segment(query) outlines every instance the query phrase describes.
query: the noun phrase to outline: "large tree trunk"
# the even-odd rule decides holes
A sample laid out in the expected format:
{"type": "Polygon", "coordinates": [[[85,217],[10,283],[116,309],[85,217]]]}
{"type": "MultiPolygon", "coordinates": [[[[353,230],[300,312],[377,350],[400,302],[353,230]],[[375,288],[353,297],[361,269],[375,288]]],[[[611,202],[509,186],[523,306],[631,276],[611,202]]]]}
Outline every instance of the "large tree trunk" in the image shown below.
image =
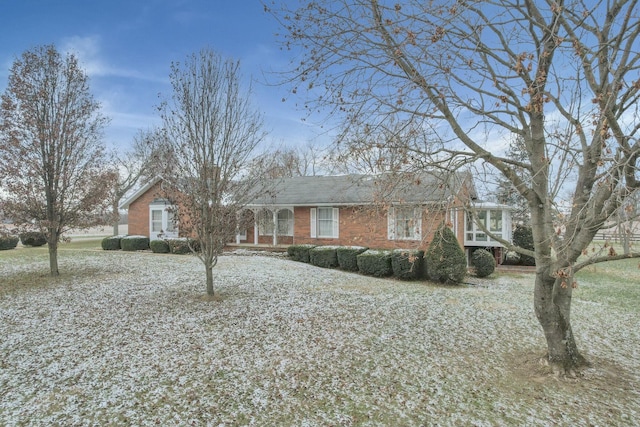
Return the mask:
{"type": "Polygon", "coordinates": [[[52,276],[58,276],[59,274],[57,254],[58,244],[58,239],[53,236],[49,238],[48,245],[49,254],[50,274],[52,276]]]}
{"type": "Polygon", "coordinates": [[[573,375],[576,368],[586,365],[587,361],[579,353],[571,327],[570,318],[572,286],[572,277],[562,277],[554,278],[542,271],[537,271],[536,276],[534,299],[535,313],[544,331],[548,349],[547,359],[556,375],[573,375]]]}

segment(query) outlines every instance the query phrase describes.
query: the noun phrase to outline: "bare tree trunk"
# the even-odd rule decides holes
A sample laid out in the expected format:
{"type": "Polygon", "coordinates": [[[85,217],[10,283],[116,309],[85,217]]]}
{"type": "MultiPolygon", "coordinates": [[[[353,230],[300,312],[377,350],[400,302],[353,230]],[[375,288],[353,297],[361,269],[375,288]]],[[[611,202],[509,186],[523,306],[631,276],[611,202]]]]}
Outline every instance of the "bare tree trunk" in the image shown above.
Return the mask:
{"type": "Polygon", "coordinates": [[[117,236],[119,233],[119,223],[120,217],[118,204],[117,200],[112,206],[113,220],[113,224],[112,222],[113,228],[113,236],[117,236]]]}
{"type": "Polygon", "coordinates": [[[58,276],[59,274],[57,254],[58,245],[58,241],[54,234],[52,234],[48,242],[49,257],[50,271],[50,276],[58,276]]]}
{"type": "Polygon", "coordinates": [[[573,374],[574,369],[588,364],[585,358],[579,353],[571,327],[570,317],[572,286],[572,278],[554,278],[543,272],[537,271],[535,282],[534,301],[535,313],[544,331],[548,349],[548,361],[557,375],[573,374]]]}
{"type": "Polygon", "coordinates": [[[209,264],[210,265],[205,265],[206,273],[206,286],[207,294],[210,296],[214,296],[213,277],[213,267],[209,264]]]}

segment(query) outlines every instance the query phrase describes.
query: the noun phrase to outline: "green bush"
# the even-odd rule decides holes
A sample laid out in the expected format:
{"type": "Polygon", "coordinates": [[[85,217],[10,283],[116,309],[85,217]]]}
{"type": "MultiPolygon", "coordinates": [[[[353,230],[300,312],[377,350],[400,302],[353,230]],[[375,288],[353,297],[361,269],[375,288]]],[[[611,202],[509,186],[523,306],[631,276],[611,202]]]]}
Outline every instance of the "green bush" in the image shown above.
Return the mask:
{"type": "Polygon", "coordinates": [[[170,253],[171,251],[169,244],[164,240],[158,239],[160,240],[153,240],[149,242],[150,249],[151,249],[153,253],[170,253]]]}
{"type": "Polygon", "coordinates": [[[149,249],[149,238],[145,236],[137,235],[132,235],[130,236],[126,236],[121,239],[120,242],[121,249],[124,251],[130,251],[145,250],[149,249]]]}
{"type": "Polygon", "coordinates": [[[37,247],[45,245],[48,242],[44,233],[35,231],[30,232],[25,232],[20,234],[19,237],[22,244],[26,246],[30,246],[37,247]]]}
{"type": "Polygon", "coordinates": [[[442,283],[461,283],[466,275],[467,271],[467,264],[465,255],[457,240],[452,230],[442,224],[435,233],[433,238],[425,255],[426,271],[430,280],[442,283]]]}
{"type": "Polygon", "coordinates": [[[471,263],[474,269],[476,276],[481,278],[486,277],[490,275],[494,272],[496,267],[496,263],[495,258],[493,254],[487,250],[483,249],[478,249],[473,252],[471,259],[471,263]]]}
{"type": "Polygon", "coordinates": [[[421,278],[423,275],[424,251],[418,250],[397,249],[392,252],[391,259],[391,263],[394,276],[400,279],[407,280],[413,280],[421,278]]]}
{"type": "Polygon", "coordinates": [[[309,252],[309,261],[312,265],[325,268],[334,268],[338,266],[338,263],[336,251],[337,247],[335,246],[318,246],[313,248],[309,252]]]}
{"type": "Polygon", "coordinates": [[[337,260],[340,268],[347,271],[358,271],[357,258],[358,255],[366,251],[368,248],[357,246],[341,246],[336,249],[337,260]]]}
{"type": "MultiPolygon", "coordinates": [[[[517,225],[513,233],[513,243],[517,246],[521,248],[533,251],[534,249],[534,243],[533,239],[532,228],[528,226],[521,225],[517,225]]],[[[520,264],[528,266],[535,266],[535,258],[527,255],[520,254],[520,264]]]]}
{"type": "Polygon", "coordinates": [[[199,252],[201,248],[200,247],[199,241],[189,238],[173,238],[171,239],[167,239],[166,241],[170,247],[171,253],[181,255],[188,254],[192,253],[191,246],[195,252],[199,252]]]}
{"type": "Polygon", "coordinates": [[[380,277],[390,276],[393,272],[391,264],[391,253],[388,251],[372,250],[370,249],[356,256],[358,269],[362,274],[371,276],[380,277]]]}
{"type": "Polygon", "coordinates": [[[316,245],[308,244],[302,244],[298,245],[292,245],[287,248],[287,251],[289,255],[293,260],[308,263],[310,262],[310,250],[317,246],[316,245]]]}
{"type": "Polygon", "coordinates": [[[0,235],[0,250],[7,250],[16,248],[17,245],[19,240],[19,237],[15,236],[5,235],[0,235]]]}
{"type": "Polygon", "coordinates": [[[121,240],[124,236],[119,235],[117,236],[111,236],[104,238],[101,242],[101,246],[103,250],[120,250],[121,248],[121,240]]]}

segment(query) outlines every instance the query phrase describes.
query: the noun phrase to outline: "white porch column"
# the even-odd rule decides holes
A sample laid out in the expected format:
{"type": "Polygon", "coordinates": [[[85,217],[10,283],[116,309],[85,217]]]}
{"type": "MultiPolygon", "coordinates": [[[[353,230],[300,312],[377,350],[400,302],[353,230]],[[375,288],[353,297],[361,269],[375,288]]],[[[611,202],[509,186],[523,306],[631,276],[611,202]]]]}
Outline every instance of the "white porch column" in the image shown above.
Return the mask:
{"type": "Polygon", "coordinates": [[[258,212],[260,211],[253,211],[254,213],[254,245],[258,245],[258,212]]]}
{"type": "Polygon", "coordinates": [[[278,229],[277,231],[278,223],[278,209],[275,209],[273,212],[273,222],[274,226],[273,231],[273,245],[276,246],[277,244],[278,238],[277,240],[277,235],[278,229]]]}

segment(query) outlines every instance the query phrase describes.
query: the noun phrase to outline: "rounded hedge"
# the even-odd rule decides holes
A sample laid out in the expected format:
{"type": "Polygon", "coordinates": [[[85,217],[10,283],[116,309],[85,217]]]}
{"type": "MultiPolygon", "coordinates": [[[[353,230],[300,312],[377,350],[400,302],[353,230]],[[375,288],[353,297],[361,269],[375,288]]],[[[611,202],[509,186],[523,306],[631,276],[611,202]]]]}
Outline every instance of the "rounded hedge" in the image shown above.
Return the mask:
{"type": "Polygon", "coordinates": [[[149,238],[145,236],[137,235],[132,235],[130,236],[126,236],[121,239],[120,242],[121,249],[124,251],[130,251],[145,250],[149,249],[149,238]]]}
{"type": "Polygon", "coordinates": [[[312,265],[325,268],[334,268],[338,266],[337,253],[336,254],[337,246],[318,246],[309,250],[309,261],[312,265]]]}
{"type": "Polygon", "coordinates": [[[391,263],[394,276],[400,279],[407,280],[415,280],[421,278],[423,275],[424,251],[418,250],[397,249],[392,252],[391,259],[391,263]]]}
{"type": "Polygon", "coordinates": [[[480,278],[486,277],[490,275],[494,272],[496,267],[496,263],[495,258],[492,253],[487,250],[483,249],[478,249],[473,252],[471,259],[471,263],[474,268],[475,275],[480,278]]]}
{"type": "Polygon", "coordinates": [[[369,248],[357,246],[341,246],[336,249],[336,254],[339,267],[344,270],[349,271],[358,271],[357,258],[358,255],[366,251],[369,248]]]}
{"type": "Polygon", "coordinates": [[[389,251],[373,250],[368,250],[356,256],[357,258],[357,263],[360,273],[376,277],[384,277],[392,275],[393,272],[391,262],[391,254],[389,251]]]}
{"type": "Polygon", "coordinates": [[[170,239],[166,239],[166,241],[170,247],[171,253],[180,255],[189,254],[192,252],[191,248],[192,246],[195,252],[199,252],[201,248],[199,243],[197,240],[185,238],[174,238],[170,239]]]}
{"type": "Polygon", "coordinates": [[[170,253],[171,251],[169,244],[164,240],[153,240],[149,242],[150,249],[151,249],[153,253],[170,253]]]}
{"type": "Polygon", "coordinates": [[[42,232],[34,231],[29,232],[20,233],[19,238],[23,245],[28,246],[37,247],[45,245],[47,241],[45,234],[42,232]]]}
{"type": "Polygon", "coordinates": [[[299,245],[292,245],[287,248],[287,253],[293,260],[308,263],[310,262],[310,250],[317,246],[316,245],[308,244],[301,244],[299,245]]]}
{"type": "Polygon", "coordinates": [[[125,236],[111,236],[104,238],[101,242],[101,246],[103,250],[120,250],[121,248],[121,239],[125,236]]]}
{"type": "Polygon", "coordinates": [[[452,230],[443,224],[435,233],[426,253],[425,258],[427,274],[429,279],[435,282],[456,284],[462,282],[467,273],[467,263],[465,255],[459,244],[457,239],[452,230]]]}
{"type": "Polygon", "coordinates": [[[16,248],[17,245],[19,241],[19,237],[17,236],[4,235],[0,235],[0,250],[8,250],[16,248]]]}

